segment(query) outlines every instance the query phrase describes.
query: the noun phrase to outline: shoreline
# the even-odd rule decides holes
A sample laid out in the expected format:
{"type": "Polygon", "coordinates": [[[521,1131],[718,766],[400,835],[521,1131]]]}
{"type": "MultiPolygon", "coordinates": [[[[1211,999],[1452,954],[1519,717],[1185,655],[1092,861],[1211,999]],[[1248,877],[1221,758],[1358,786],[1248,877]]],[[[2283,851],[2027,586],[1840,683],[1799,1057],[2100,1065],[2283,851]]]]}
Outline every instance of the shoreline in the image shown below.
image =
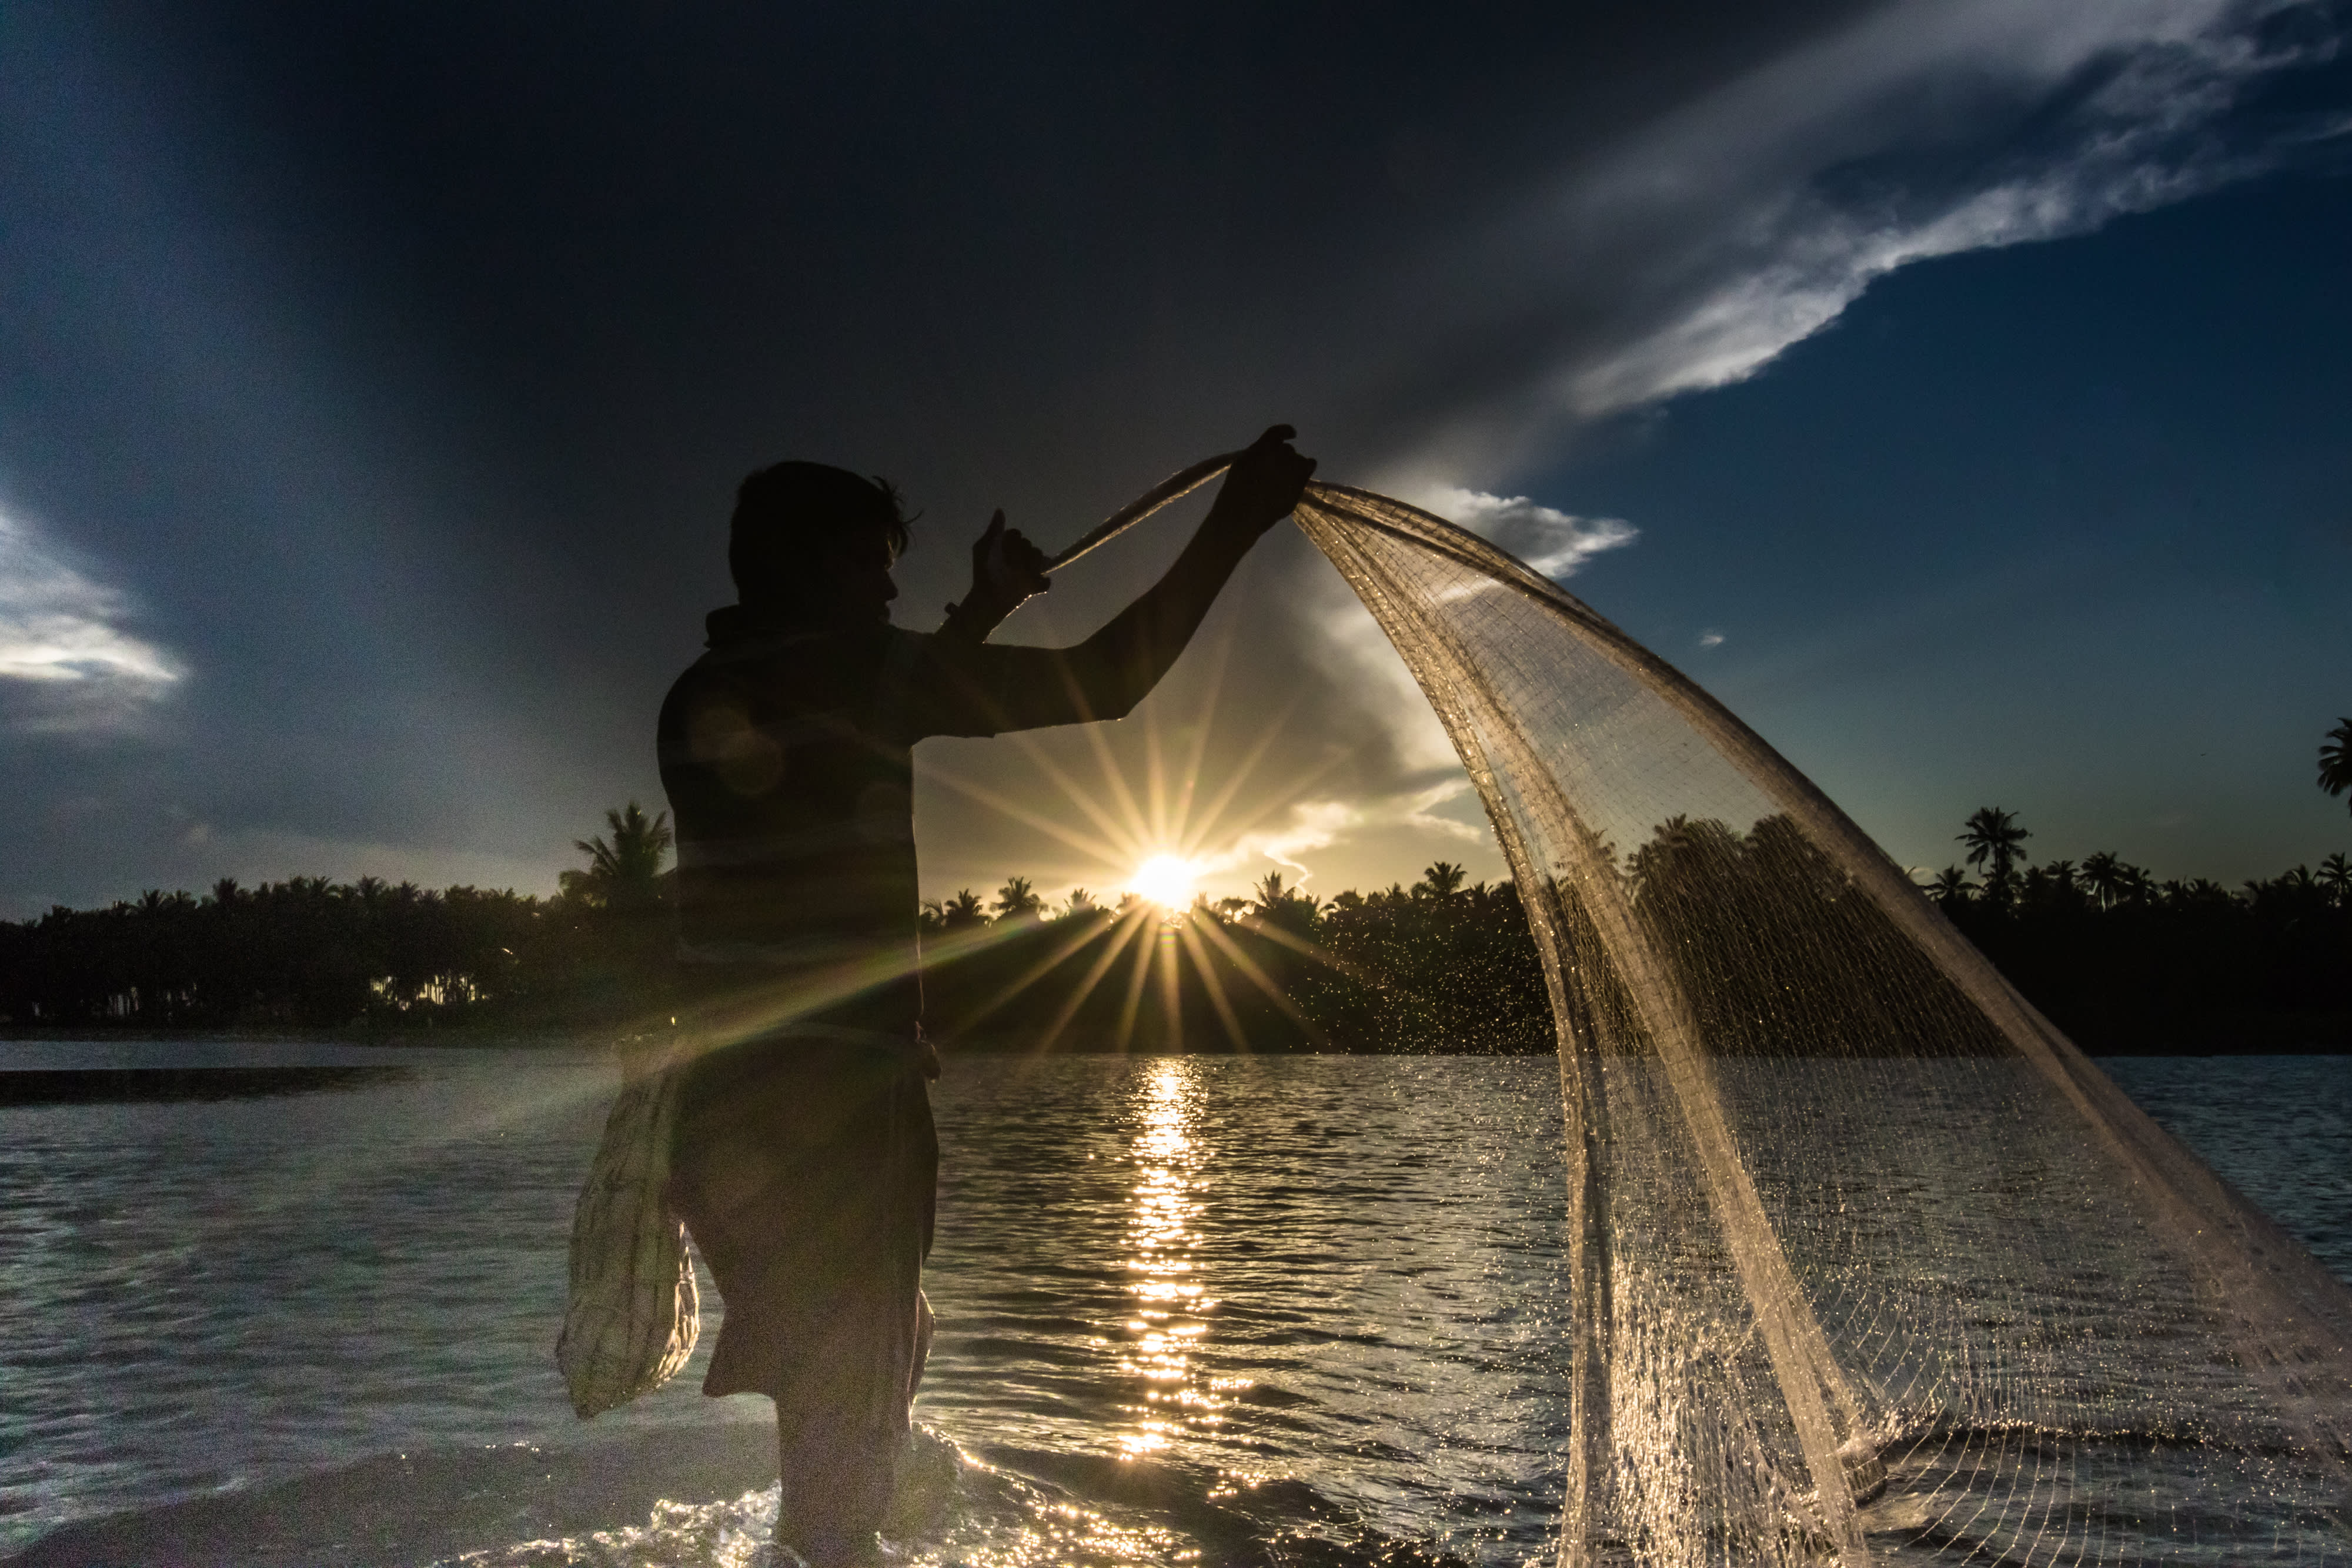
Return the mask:
{"type": "MultiPolygon", "coordinates": [[[[511,1031],[446,1027],[418,1031],[382,1031],[362,1027],[331,1030],[194,1026],[173,1031],[82,1025],[48,1028],[0,1023],[0,1051],[13,1044],[99,1043],[165,1046],[194,1044],[310,1045],[389,1050],[498,1051],[571,1051],[616,1045],[627,1031],[616,1026],[511,1031]]],[[[2090,1058],[2204,1058],[2352,1055],[2352,1018],[2324,1017],[2314,1019],[2249,1019],[2217,1030],[2238,1033],[2239,1044],[2221,1044],[2202,1030],[2133,1040],[2127,1045],[2074,1043],[2090,1058]]],[[[1552,1051],[1434,1051],[1404,1044],[1392,1049],[1237,1051],[1220,1034],[1177,1050],[1087,1045],[1065,1040],[1040,1052],[1029,1040],[1003,1035],[940,1040],[939,1048],[947,1056],[1013,1057],[1053,1055],[1221,1056],[1224,1055],[1306,1056],[1549,1057],[1552,1051]]],[[[1788,1060],[1834,1060],[1828,1054],[1788,1060]]]]}

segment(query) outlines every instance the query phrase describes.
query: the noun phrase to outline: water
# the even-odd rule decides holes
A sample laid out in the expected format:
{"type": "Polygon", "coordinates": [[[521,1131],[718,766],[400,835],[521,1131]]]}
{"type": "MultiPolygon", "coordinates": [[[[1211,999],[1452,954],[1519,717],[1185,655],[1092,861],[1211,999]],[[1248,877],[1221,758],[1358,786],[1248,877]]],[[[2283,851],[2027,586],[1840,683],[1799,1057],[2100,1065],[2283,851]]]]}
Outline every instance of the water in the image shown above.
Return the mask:
{"type": "MultiPolygon", "coordinates": [[[[1559,1492],[1559,1103],[1549,1061],[1215,1058],[952,1061],[936,1093],[945,1166],[940,1243],[928,1281],[943,1330],[919,1409],[929,1480],[911,1490],[908,1563],[1517,1563],[1548,1559],[1559,1492]]],[[[700,1358],[657,1395],[584,1427],[571,1416],[548,1352],[562,1311],[568,1211],[612,1082],[591,1051],[420,1051],[215,1045],[210,1061],[406,1063],[411,1081],[333,1093],[220,1103],[0,1108],[0,1552],[50,1539],[31,1560],[530,1563],[753,1563],[772,1515],[767,1402],[699,1397],[700,1358]]],[[[2352,1274],[2352,1066],[2341,1058],[2118,1061],[2121,1082],[2342,1273],[2352,1274]]],[[[0,1046],[0,1067],[190,1062],[194,1047],[0,1046]]]]}

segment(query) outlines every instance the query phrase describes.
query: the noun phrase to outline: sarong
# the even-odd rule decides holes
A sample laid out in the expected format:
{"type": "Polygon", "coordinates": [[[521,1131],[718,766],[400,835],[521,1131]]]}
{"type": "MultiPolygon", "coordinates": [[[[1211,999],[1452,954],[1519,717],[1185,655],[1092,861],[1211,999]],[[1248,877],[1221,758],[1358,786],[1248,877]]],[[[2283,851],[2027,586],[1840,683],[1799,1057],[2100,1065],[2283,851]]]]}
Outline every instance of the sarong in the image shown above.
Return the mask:
{"type": "Polygon", "coordinates": [[[756,1041],[714,1052],[692,1066],[680,1092],[669,1198],[711,1271],[724,1303],[724,1317],[703,1387],[708,1396],[763,1392],[776,1400],[780,1430],[814,1448],[892,1453],[909,1430],[909,1409],[929,1349],[930,1314],[919,1283],[934,1226],[938,1155],[926,1082],[934,1060],[920,1041],[869,1036],[862,1040],[795,1038],[756,1041]]]}

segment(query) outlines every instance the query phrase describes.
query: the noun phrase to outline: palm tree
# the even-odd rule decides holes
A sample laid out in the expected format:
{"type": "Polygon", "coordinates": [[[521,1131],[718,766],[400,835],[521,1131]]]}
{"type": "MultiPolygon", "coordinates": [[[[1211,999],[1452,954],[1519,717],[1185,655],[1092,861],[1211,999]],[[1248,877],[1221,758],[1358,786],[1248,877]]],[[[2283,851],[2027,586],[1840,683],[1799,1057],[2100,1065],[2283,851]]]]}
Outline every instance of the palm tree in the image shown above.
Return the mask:
{"type": "Polygon", "coordinates": [[[940,905],[941,928],[950,932],[983,926],[988,924],[988,916],[983,900],[969,888],[964,888],[940,905]]]}
{"type": "Polygon", "coordinates": [[[1100,905],[1093,894],[1082,886],[1073,887],[1066,898],[1063,912],[1063,918],[1094,914],[1099,911],[1100,905]]]}
{"type": "Polygon", "coordinates": [[[1990,864],[1986,879],[1987,891],[2007,894],[2019,848],[2030,835],[2011,812],[1996,807],[1980,808],[1968,819],[1963,832],[1955,838],[1968,846],[1967,861],[1969,865],[1990,864]]]}
{"type": "Polygon", "coordinates": [[[1957,865],[1948,865],[1934,876],[1927,889],[1930,897],[1940,906],[1948,908],[1966,903],[1971,893],[1971,887],[1966,873],[1957,865]]]}
{"type": "Polygon", "coordinates": [[[1415,894],[1423,894],[1440,900],[1449,899],[1462,888],[1465,875],[1463,866],[1440,860],[1424,870],[1423,878],[1412,890],[1415,894]]]}
{"type": "Polygon", "coordinates": [[[1313,894],[1286,885],[1279,872],[1270,872],[1253,888],[1253,897],[1243,906],[1262,922],[1302,936],[1310,931],[1321,908],[1320,901],[1313,894]]]}
{"type": "Polygon", "coordinates": [[[1041,919],[1045,910],[1045,899],[1034,891],[1030,879],[1016,875],[1012,877],[999,889],[993,906],[994,915],[999,921],[1020,918],[1041,919]]]}
{"type": "Polygon", "coordinates": [[[2102,851],[2087,856],[2081,868],[2081,885],[2096,902],[2102,910],[2110,908],[2121,899],[2132,883],[2131,870],[2114,852],[2102,851]]]}
{"type": "Polygon", "coordinates": [[[2345,717],[2328,733],[2326,740],[2319,749],[2317,786],[2332,796],[2343,795],[2352,786],[2352,717],[2345,717]]]}
{"type": "Polygon", "coordinates": [[[1280,873],[1275,870],[1269,873],[1254,886],[1250,907],[1259,915],[1271,915],[1280,911],[1297,894],[1286,886],[1280,873]]]}
{"type": "Polygon", "coordinates": [[[633,799],[622,809],[609,809],[604,815],[612,836],[609,842],[602,836],[574,841],[574,847],[591,857],[586,871],[566,871],[558,881],[563,893],[591,905],[618,909],[648,907],[657,901],[663,861],[675,841],[665,811],[649,820],[633,799]]]}
{"type": "Polygon", "coordinates": [[[2344,852],[2338,852],[2330,854],[2321,864],[2317,876],[2318,883],[2329,891],[2336,904],[2340,905],[2352,900],[2352,860],[2348,860],[2344,852]]]}

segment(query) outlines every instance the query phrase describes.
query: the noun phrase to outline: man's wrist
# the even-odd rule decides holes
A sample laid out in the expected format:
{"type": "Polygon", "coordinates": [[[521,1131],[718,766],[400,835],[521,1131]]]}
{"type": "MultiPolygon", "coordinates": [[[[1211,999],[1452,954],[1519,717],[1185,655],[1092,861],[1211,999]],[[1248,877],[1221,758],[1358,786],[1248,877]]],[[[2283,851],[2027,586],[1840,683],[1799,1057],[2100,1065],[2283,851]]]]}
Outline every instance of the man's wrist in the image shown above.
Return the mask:
{"type": "Polygon", "coordinates": [[[1003,604],[976,590],[959,604],[950,605],[940,630],[940,634],[961,638],[974,643],[981,642],[1008,617],[1017,605],[1003,604]]]}
{"type": "Polygon", "coordinates": [[[1238,510],[1213,506],[1202,525],[1202,533],[1241,553],[1245,552],[1280,520],[1279,517],[1261,521],[1253,520],[1238,510]]]}

